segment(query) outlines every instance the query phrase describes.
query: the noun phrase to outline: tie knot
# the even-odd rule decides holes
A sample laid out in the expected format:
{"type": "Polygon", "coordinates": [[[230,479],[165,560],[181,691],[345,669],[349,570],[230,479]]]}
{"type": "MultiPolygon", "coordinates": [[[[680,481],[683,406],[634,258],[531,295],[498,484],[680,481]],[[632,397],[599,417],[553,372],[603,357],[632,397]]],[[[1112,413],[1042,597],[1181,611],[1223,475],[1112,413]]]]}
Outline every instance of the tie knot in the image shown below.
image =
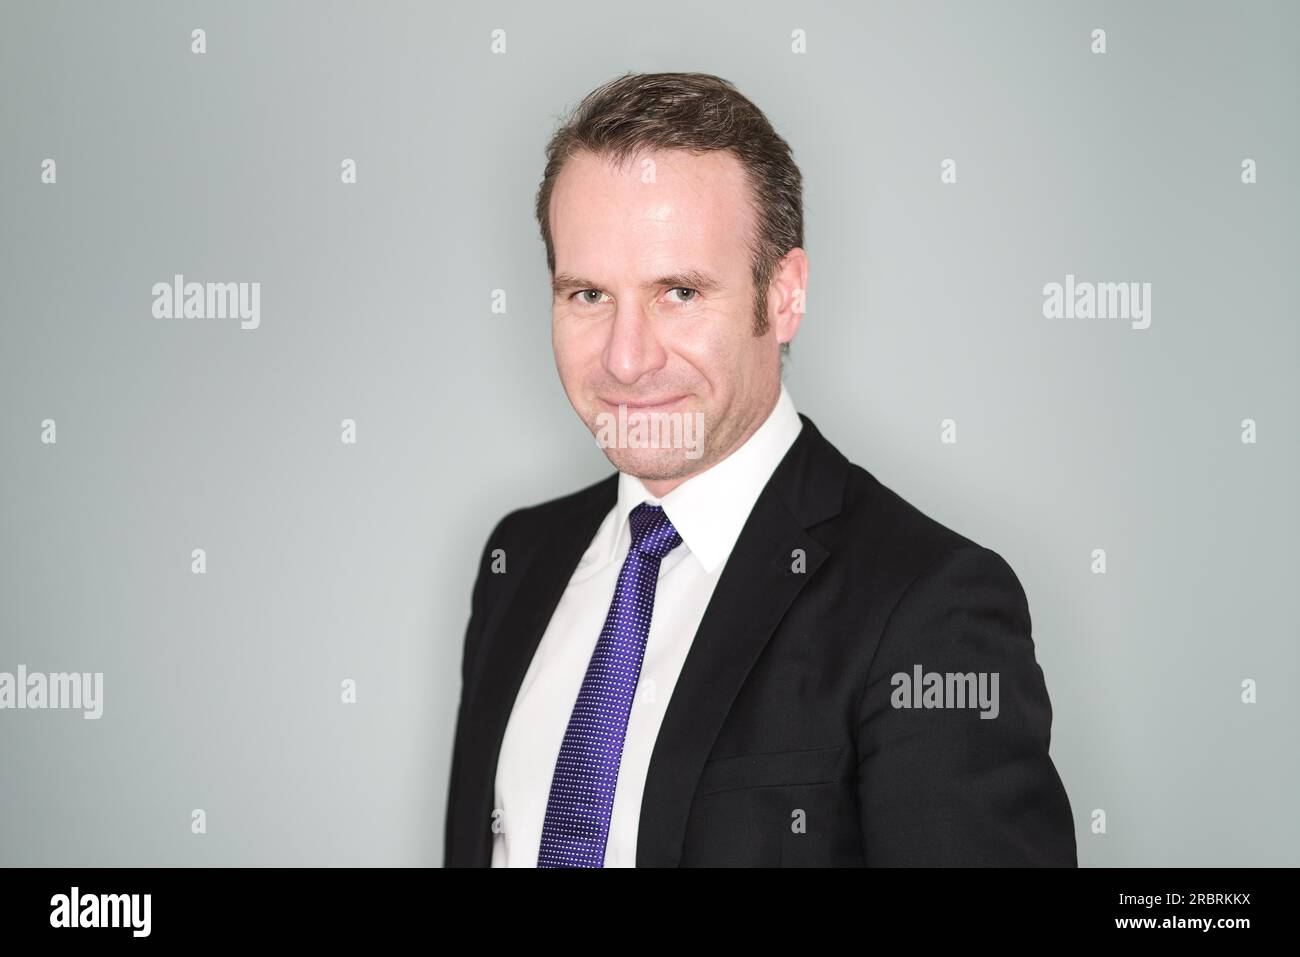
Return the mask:
{"type": "Polygon", "coordinates": [[[632,548],[649,557],[661,559],[665,556],[683,540],[669,520],[662,507],[643,502],[630,511],[629,518],[632,536],[632,548]]]}

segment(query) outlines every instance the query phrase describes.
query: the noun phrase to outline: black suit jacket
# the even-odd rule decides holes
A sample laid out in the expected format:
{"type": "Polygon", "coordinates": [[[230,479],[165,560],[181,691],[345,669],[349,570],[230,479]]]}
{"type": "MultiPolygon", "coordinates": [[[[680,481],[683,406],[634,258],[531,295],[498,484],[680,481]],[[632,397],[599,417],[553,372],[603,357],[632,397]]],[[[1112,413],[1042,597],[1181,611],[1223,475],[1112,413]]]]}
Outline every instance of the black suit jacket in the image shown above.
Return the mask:
{"type": "MultiPolygon", "coordinates": [[[[1004,559],[926,516],[845,457],[802,415],[803,428],[758,498],[718,581],[666,709],[649,766],[639,820],[636,861],[648,866],[1077,865],[1075,835],[1069,801],[1049,755],[1051,705],[1034,652],[1026,595],[1004,559]],[[988,720],[975,708],[902,708],[893,675],[914,675],[917,665],[925,672],[998,674],[999,715],[988,720]]],[[[577,493],[509,514],[497,525],[483,551],[465,641],[445,836],[446,866],[490,866],[495,772],[504,731],[526,669],[575,567],[617,497],[617,473],[577,493]],[[491,573],[492,551],[506,554],[506,573],[491,573]]]]}

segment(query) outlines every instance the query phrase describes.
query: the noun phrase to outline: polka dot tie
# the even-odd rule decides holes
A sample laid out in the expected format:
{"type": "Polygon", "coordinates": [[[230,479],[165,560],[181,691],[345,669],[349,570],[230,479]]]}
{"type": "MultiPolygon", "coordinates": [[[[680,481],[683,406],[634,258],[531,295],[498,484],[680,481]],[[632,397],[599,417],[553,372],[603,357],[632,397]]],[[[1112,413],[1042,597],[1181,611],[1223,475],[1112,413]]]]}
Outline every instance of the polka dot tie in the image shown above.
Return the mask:
{"type": "Polygon", "coordinates": [[[550,790],[538,857],[538,867],[602,867],[628,720],[639,677],[650,626],[660,562],[682,540],[661,507],[642,502],[629,513],[633,542],[620,572],[610,608],[583,681],[563,739],[550,790]]]}

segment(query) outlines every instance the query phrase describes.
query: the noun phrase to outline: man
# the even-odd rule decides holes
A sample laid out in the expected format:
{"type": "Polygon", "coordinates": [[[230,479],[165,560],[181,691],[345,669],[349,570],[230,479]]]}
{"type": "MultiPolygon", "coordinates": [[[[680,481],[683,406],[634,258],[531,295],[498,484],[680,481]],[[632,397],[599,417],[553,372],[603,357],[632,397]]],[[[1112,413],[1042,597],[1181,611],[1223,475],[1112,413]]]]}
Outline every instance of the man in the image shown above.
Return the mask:
{"type": "Polygon", "coordinates": [[[675,866],[1076,865],[1072,811],[1049,754],[1051,711],[1020,582],[1002,557],[928,518],[838,452],[795,407],[781,380],[781,358],[801,325],[808,266],[803,246],[801,177],[788,148],[758,109],[724,80],[701,74],[627,75],[591,93],[552,140],[536,207],[553,282],[553,347],[567,397],[618,471],[582,491],[507,515],[491,533],[482,554],[465,642],[446,831],[447,866],[675,866]]]}

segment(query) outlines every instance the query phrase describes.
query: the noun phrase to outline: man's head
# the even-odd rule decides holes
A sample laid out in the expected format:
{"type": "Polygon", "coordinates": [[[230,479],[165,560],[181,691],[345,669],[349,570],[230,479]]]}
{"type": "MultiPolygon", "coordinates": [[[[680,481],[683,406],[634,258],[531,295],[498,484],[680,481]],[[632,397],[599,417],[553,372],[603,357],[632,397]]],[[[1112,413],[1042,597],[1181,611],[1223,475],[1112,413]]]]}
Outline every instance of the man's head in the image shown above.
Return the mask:
{"type": "Polygon", "coordinates": [[[757,428],[771,409],[780,388],[781,359],[802,317],[807,275],[803,244],[801,176],[788,146],[754,105],[724,80],[703,74],[645,74],[624,76],[589,94],[547,147],[548,164],[537,197],[537,210],[553,284],[553,346],[562,383],[578,415],[597,436],[624,403],[628,415],[675,416],[703,422],[703,448],[604,448],[614,466],[641,478],[657,496],[729,455],[757,428]]]}

